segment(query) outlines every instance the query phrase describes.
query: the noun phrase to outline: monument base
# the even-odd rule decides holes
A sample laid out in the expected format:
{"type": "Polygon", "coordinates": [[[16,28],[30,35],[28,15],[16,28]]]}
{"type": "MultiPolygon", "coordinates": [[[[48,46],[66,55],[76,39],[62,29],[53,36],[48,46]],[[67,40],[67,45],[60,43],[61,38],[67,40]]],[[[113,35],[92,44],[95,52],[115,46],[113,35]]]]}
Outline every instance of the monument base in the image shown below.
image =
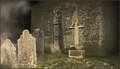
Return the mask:
{"type": "Polygon", "coordinates": [[[85,50],[69,50],[69,58],[84,58],[85,50]]]}

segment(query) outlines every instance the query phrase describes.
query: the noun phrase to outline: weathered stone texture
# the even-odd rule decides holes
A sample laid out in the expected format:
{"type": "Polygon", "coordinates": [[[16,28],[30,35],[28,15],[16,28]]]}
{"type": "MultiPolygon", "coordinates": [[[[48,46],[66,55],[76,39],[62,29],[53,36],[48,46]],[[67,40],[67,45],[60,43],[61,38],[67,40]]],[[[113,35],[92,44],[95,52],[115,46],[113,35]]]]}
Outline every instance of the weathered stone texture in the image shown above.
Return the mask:
{"type": "Polygon", "coordinates": [[[44,41],[45,39],[44,43],[45,41],[44,45],[45,43],[45,50],[44,48],[45,53],[51,53],[51,46],[53,46],[53,40],[50,38],[53,38],[49,36],[45,36],[44,41]]]}
{"type": "Polygon", "coordinates": [[[84,58],[85,56],[85,50],[69,50],[69,58],[84,58]]]}
{"type": "Polygon", "coordinates": [[[62,9],[62,30],[63,34],[62,37],[63,35],[63,40],[64,48],[70,47],[69,46],[74,44],[74,29],[70,29],[70,25],[72,24],[72,18],[73,12],[72,14],[73,9],[72,2],[68,1],[70,2],[64,2],[64,6],[63,4],[64,7],[62,9]]]}
{"type": "Polygon", "coordinates": [[[52,36],[51,40],[52,40],[48,45],[52,44],[54,41],[54,25],[53,23],[54,13],[53,11],[56,6],[61,6],[61,17],[62,24],[61,22],[62,38],[62,44],[63,48],[67,48],[69,46],[74,44],[74,30],[69,28],[72,23],[72,20],[73,12],[75,9],[76,8],[72,5],[75,4],[77,4],[77,12],[79,23],[84,25],[84,27],[81,31],[79,28],[79,44],[83,44],[86,50],[86,55],[103,55],[113,51],[113,48],[115,52],[115,50],[118,50],[114,48],[118,48],[118,41],[117,43],[118,37],[118,33],[114,31],[117,30],[118,32],[117,16],[116,18],[117,14],[118,14],[116,9],[118,8],[115,2],[111,1],[113,2],[108,1],[104,2],[101,0],[65,0],[60,2],[56,1],[52,1],[52,2],[47,1],[42,3],[38,3],[37,5],[32,6],[32,22],[31,27],[33,31],[36,28],[41,28],[44,32],[45,30],[45,35],[49,35],[50,38],[52,36]],[[46,34],[49,32],[46,32],[46,28],[50,28],[49,33],[51,34],[46,34]],[[46,6],[50,5],[49,6],[49,7],[46,6]],[[50,24],[49,26],[47,25],[50,24]],[[114,8],[115,7],[117,8],[114,8]],[[115,10],[112,10],[113,9],[115,10]],[[116,15],[113,15],[114,14],[116,15]],[[48,23],[49,22],[51,23],[48,23]],[[112,47],[109,47],[110,46],[112,47]]]}
{"type": "Polygon", "coordinates": [[[91,0],[83,0],[79,2],[82,4],[78,4],[79,10],[79,14],[78,12],[79,18],[79,22],[84,24],[84,28],[83,31],[84,31],[82,35],[83,35],[83,41],[82,41],[86,50],[86,53],[90,55],[101,55],[102,51],[101,53],[101,39],[100,39],[102,35],[102,28],[101,30],[102,24],[102,16],[101,12],[102,14],[101,7],[101,1],[97,1],[93,0],[89,1],[91,0]]]}
{"type": "Polygon", "coordinates": [[[37,62],[36,49],[36,39],[32,36],[31,35],[28,30],[24,30],[22,34],[18,40],[18,60],[20,64],[20,67],[27,67],[31,68],[36,67],[37,62]]]}
{"type": "Polygon", "coordinates": [[[16,48],[11,42],[9,39],[6,39],[1,46],[1,64],[12,67],[13,68],[15,68],[17,66],[16,63],[16,48]]]}
{"type": "Polygon", "coordinates": [[[36,42],[37,54],[44,54],[44,32],[38,28],[36,29],[35,29],[32,35],[36,38],[36,42]]]}

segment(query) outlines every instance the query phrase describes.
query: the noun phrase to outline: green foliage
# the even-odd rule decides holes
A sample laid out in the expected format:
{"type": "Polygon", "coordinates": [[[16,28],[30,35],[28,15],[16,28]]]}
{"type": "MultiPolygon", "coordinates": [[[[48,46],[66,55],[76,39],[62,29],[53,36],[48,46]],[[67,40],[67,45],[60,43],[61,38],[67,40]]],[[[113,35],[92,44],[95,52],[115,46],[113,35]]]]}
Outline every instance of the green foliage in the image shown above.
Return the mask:
{"type": "Polygon", "coordinates": [[[71,47],[70,50],[76,50],[76,48],[75,47],[71,47]]]}
{"type": "Polygon", "coordinates": [[[119,63],[113,59],[108,58],[104,57],[86,57],[82,59],[79,58],[73,59],[68,58],[68,54],[45,54],[43,55],[39,55],[38,58],[38,63],[37,68],[44,69],[42,68],[47,68],[45,69],[50,68],[56,68],[54,69],[60,68],[64,69],[67,68],[65,69],[72,68],[88,68],[99,69],[101,67],[108,67],[115,66],[119,67],[117,66],[119,63]]]}
{"type": "MultiPolygon", "coordinates": [[[[97,57],[99,56],[95,57],[87,56],[85,58],[81,59],[80,58],[72,59],[68,58],[68,54],[41,54],[37,56],[37,63],[38,61],[36,69],[46,69],[50,68],[54,69],[52,68],[56,69],[60,68],[62,69],[77,68],[75,69],[80,68],[86,68],[90,69],[88,68],[97,69],[102,69],[99,67],[117,67],[113,69],[118,69],[119,67],[119,57],[117,56],[101,57],[97,57]]],[[[5,68],[10,69],[12,68],[7,66],[1,65],[1,68],[3,69],[7,69],[5,68]]],[[[26,69],[25,67],[24,69],[26,69]]]]}

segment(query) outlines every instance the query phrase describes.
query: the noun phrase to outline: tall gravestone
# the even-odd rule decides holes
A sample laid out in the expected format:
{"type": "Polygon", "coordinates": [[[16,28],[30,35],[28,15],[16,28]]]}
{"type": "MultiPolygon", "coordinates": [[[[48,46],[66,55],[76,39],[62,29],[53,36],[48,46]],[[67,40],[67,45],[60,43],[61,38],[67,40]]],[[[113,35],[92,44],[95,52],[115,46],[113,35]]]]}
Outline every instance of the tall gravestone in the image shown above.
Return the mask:
{"type": "Polygon", "coordinates": [[[61,32],[62,31],[61,28],[61,14],[62,16],[61,11],[61,6],[56,6],[58,7],[55,7],[53,11],[54,13],[53,24],[54,22],[54,35],[53,33],[54,37],[54,44],[51,48],[52,53],[61,53],[60,46],[61,39],[60,36],[62,35],[61,32]]]}
{"type": "Polygon", "coordinates": [[[14,45],[13,45],[9,39],[6,39],[1,46],[1,64],[12,67],[13,68],[17,67],[16,66],[16,49],[14,45]]]}
{"type": "Polygon", "coordinates": [[[34,30],[33,35],[36,39],[36,42],[37,54],[44,54],[44,32],[38,28],[39,29],[36,29],[34,30]]]}
{"type": "Polygon", "coordinates": [[[22,67],[31,68],[37,67],[36,66],[37,62],[36,49],[36,39],[30,34],[28,30],[24,30],[21,36],[20,37],[17,42],[18,42],[18,61],[20,65],[20,67],[24,68],[22,67]]]}

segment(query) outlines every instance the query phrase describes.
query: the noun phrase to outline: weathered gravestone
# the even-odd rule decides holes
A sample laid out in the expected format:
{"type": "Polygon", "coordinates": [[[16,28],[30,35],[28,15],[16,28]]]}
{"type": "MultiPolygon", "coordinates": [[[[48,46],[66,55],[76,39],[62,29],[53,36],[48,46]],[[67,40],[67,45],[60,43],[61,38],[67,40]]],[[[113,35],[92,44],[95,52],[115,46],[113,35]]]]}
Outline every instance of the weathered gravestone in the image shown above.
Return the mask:
{"type": "Polygon", "coordinates": [[[1,46],[1,64],[12,67],[13,68],[17,67],[16,66],[16,49],[14,45],[13,45],[9,39],[6,39],[1,46]]]}
{"type": "Polygon", "coordinates": [[[39,53],[40,54],[44,54],[44,35],[43,30],[42,32],[39,28],[34,30],[33,35],[36,39],[36,42],[37,54],[39,53]]]}
{"type": "Polygon", "coordinates": [[[61,25],[62,21],[61,23],[61,15],[62,17],[61,10],[61,6],[56,6],[58,7],[55,7],[53,11],[54,13],[53,24],[54,22],[54,29],[53,27],[54,31],[54,42],[52,47],[51,48],[51,52],[54,53],[59,53],[57,54],[61,53],[60,47],[60,43],[61,39],[60,36],[62,35],[61,32],[61,27],[62,29],[61,25]]]}
{"type": "Polygon", "coordinates": [[[21,67],[25,67],[32,68],[36,67],[37,62],[36,49],[36,39],[30,34],[28,30],[24,30],[22,34],[18,40],[18,59],[20,66],[21,67]]]}

